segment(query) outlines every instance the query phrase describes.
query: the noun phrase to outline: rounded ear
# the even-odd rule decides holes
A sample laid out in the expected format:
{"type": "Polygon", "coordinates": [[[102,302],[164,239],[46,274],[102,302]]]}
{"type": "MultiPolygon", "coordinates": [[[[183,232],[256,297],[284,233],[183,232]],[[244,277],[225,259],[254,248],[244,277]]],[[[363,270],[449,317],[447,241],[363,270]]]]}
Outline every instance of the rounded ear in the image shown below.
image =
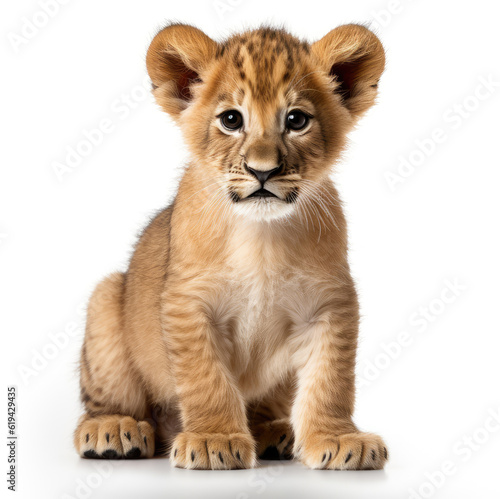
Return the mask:
{"type": "Polygon", "coordinates": [[[377,94],[377,86],[385,66],[385,55],[383,47],[377,36],[363,26],[354,24],[341,26],[331,31],[321,39],[312,45],[312,50],[324,68],[334,80],[335,87],[334,91],[339,94],[344,105],[355,118],[359,117],[373,105],[377,94]]]}
{"type": "Polygon", "coordinates": [[[154,38],[148,50],[146,58],[147,69],[153,85],[153,93],[159,105],[175,118],[187,107],[193,96],[192,91],[192,85],[201,81],[201,74],[215,57],[218,44],[200,30],[189,25],[173,24],[161,30],[154,38]]]}

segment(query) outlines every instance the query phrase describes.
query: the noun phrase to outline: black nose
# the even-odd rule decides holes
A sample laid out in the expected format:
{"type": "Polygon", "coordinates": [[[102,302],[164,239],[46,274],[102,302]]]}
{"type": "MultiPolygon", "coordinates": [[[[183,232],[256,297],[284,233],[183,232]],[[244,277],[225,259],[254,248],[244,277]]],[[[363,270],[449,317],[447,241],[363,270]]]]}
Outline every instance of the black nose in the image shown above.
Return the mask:
{"type": "Polygon", "coordinates": [[[265,182],[271,177],[276,175],[280,172],[282,167],[280,166],[277,167],[273,169],[269,170],[261,171],[263,170],[256,170],[250,167],[246,164],[245,165],[245,169],[259,180],[261,186],[264,186],[265,182]]]}

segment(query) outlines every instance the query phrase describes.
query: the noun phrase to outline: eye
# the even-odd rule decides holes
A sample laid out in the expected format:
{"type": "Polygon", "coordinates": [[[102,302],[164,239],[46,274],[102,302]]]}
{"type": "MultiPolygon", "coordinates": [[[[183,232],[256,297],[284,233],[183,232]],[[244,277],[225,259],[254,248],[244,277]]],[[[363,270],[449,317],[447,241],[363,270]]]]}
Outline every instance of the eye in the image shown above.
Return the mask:
{"type": "Polygon", "coordinates": [[[304,129],[307,125],[309,123],[310,117],[303,112],[298,110],[293,110],[287,115],[286,120],[286,127],[290,130],[298,131],[304,129]]]}
{"type": "Polygon", "coordinates": [[[233,131],[237,130],[242,127],[243,123],[243,118],[240,112],[234,110],[230,110],[223,113],[220,118],[221,124],[228,130],[233,131]]]}

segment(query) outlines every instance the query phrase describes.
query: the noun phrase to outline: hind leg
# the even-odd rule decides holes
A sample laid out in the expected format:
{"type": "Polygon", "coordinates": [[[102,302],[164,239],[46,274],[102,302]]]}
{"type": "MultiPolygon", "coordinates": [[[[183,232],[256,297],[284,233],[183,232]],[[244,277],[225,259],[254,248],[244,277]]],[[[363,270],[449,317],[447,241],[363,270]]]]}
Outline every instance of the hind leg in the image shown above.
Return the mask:
{"type": "Polygon", "coordinates": [[[143,457],[153,457],[155,449],[155,439],[153,427],[146,421],[137,421],[130,416],[112,415],[102,415],[93,417],[87,414],[83,416],[75,432],[74,441],[76,450],[82,458],[98,458],[117,459],[122,458],[135,459],[143,457]]]}
{"type": "Polygon", "coordinates": [[[289,417],[290,413],[291,395],[290,382],[287,382],[277,388],[269,395],[262,400],[249,406],[247,411],[251,430],[257,444],[257,454],[259,458],[269,460],[292,459],[293,436],[293,432],[289,417]]]}
{"type": "Polygon", "coordinates": [[[257,454],[260,459],[271,460],[292,459],[293,435],[292,427],[288,418],[274,419],[252,426],[252,433],[257,443],[257,454]]]}
{"type": "Polygon", "coordinates": [[[141,457],[151,457],[154,453],[155,445],[154,430],[150,423],[142,420],[147,416],[146,396],[139,379],[130,362],[130,358],[124,344],[122,322],[123,274],[115,273],[106,278],[96,288],[88,305],[86,332],[81,354],[80,371],[81,398],[86,410],[75,432],[74,441],[78,453],[83,457],[117,458],[122,457],[134,458],[141,457]]]}

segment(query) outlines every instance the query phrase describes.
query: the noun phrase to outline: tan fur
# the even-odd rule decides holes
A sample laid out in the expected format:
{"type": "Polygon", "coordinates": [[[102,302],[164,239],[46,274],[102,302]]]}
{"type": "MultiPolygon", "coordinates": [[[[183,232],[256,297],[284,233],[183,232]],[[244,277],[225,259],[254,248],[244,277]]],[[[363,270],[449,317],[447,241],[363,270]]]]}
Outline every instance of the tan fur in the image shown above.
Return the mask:
{"type": "MultiPolygon", "coordinates": [[[[173,204],[156,216],[141,236],[126,274],[112,274],[97,287],[89,306],[87,329],[81,364],[82,397],[87,413],[75,433],[75,444],[81,456],[94,457],[110,449],[125,457],[132,448],[123,434],[139,435],[154,427],[157,449],[169,449],[173,465],[188,468],[219,469],[253,467],[257,456],[285,456],[292,453],[311,468],[352,469],[382,469],[388,454],[381,437],[359,432],[352,421],[354,401],[354,369],[359,317],[357,297],[348,266],[346,225],[337,192],[329,177],[332,165],[340,158],[348,133],[359,118],[374,102],[378,81],[384,68],[384,52],[378,39],[363,26],[351,25],[339,27],[311,46],[280,30],[262,28],[216,43],[199,30],[185,25],[169,25],[154,38],[146,59],[157,103],[180,124],[192,155],[173,204]],[[297,132],[283,128],[288,111],[298,109],[312,116],[305,129],[297,132]],[[246,198],[261,186],[248,167],[256,171],[277,170],[264,185],[276,198],[246,198]],[[242,129],[231,133],[220,124],[221,112],[239,110],[245,123],[242,129]],[[112,432],[113,445],[102,437],[112,432]]],[[[149,447],[140,447],[142,457],[152,455],[149,447]]]]}

